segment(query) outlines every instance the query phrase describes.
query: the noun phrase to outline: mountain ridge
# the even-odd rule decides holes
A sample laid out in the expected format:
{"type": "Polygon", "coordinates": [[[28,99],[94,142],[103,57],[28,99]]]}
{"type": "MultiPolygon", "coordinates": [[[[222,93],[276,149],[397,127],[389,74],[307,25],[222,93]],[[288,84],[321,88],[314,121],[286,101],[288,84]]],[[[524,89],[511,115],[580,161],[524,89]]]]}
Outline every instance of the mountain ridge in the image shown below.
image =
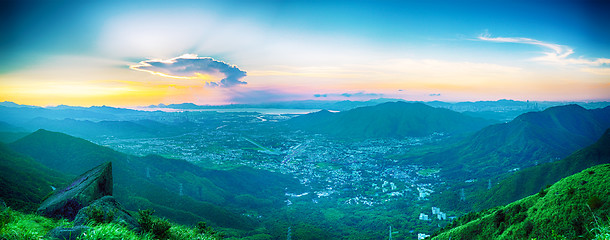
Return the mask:
{"type": "Polygon", "coordinates": [[[610,129],[607,129],[597,142],[585,148],[578,150],[562,160],[543,164],[521,170],[504,179],[480,197],[483,201],[477,205],[481,208],[486,208],[493,207],[500,204],[506,204],[535,193],[546,186],[554,183],[563,178],[579,172],[586,168],[605,163],[610,163],[610,129]]]}
{"type": "Polygon", "coordinates": [[[468,178],[480,176],[491,176],[503,174],[509,171],[557,160],[567,156],[576,150],[586,147],[599,139],[607,128],[610,128],[610,107],[588,110],[576,105],[567,105],[550,108],[540,112],[532,112],[523,114],[508,123],[495,124],[486,127],[466,138],[456,145],[443,150],[408,159],[414,161],[441,166],[446,174],[468,178]]]}
{"type": "Polygon", "coordinates": [[[373,106],[361,107],[342,112],[334,113],[327,111],[322,111],[301,116],[288,120],[287,124],[294,128],[320,133],[327,133],[336,136],[366,138],[375,138],[390,137],[397,138],[426,136],[436,133],[460,134],[478,130],[494,122],[468,116],[447,109],[431,107],[422,103],[389,102],[373,106]]]}

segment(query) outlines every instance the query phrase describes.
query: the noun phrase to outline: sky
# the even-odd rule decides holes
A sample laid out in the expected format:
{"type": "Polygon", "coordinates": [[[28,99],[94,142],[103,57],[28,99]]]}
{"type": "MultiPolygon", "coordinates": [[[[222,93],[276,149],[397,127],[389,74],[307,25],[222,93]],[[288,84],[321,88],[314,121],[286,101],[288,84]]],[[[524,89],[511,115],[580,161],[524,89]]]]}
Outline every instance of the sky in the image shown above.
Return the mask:
{"type": "Polygon", "coordinates": [[[0,100],[39,106],[69,105],[78,106],[106,105],[123,107],[190,102],[203,105],[309,100],[364,100],[378,98],[396,98],[419,101],[472,101],[505,99],[547,101],[610,101],[610,13],[610,1],[544,1],[540,0],[518,1],[499,0],[483,1],[157,1],[117,1],[5,0],[0,3],[0,100]]]}

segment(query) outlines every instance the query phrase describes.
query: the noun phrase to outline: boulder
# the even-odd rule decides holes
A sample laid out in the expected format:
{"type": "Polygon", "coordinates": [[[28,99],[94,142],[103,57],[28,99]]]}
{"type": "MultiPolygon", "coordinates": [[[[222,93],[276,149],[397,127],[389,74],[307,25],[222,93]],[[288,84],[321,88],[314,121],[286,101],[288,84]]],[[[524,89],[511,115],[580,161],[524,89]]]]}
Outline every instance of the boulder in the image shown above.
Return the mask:
{"type": "Polygon", "coordinates": [[[76,227],[69,228],[65,228],[59,227],[55,228],[50,231],[45,235],[44,239],[55,240],[76,240],[81,236],[87,231],[91,228],[84,226],[74,226],[76,227]]]}
{"type": "Polygon", "coordinates": [[[73,220],[79,210],[96,200],[104,196],[112,195],[113,191],[112,168],[111,162],[107,162],[86,172],[78,177],[68,186],[64,188],[59,188],[54,191],[50,197],[43,201],[37,211],[41,215],[57,219],[64,218],[69,220],[73,220]]]}
{"type": "Polygon", "coordinates": [[[140,232],[141,228],[138,222],[130,213],[125,210],[119,202],[117,202],[115,198],[111,196],[105,196],[95,201],[88,206],[79,210],[73,222],[75,226],[88,224],[89,221],[101,223],[114,222],[122,225],[136,232],[140,232]]]}

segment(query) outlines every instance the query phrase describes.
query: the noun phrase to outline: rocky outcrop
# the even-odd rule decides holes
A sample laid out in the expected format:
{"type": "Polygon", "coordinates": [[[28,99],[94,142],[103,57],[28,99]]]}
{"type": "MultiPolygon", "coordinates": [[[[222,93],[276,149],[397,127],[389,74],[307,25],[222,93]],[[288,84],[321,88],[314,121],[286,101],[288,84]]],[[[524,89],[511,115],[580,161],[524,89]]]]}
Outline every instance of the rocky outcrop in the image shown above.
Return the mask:
{"type": "Polygon", "coordinates": [[[55,190],[52,195],[41,204],[37,211],[41,215],[58,219],[63,218],[73,220],[80,209],[105,196],[111,196],[113,192],[112,166],[110,161],[90,170],[79,176],[68,186],[62,189],[55,190]]]}
{"type": "Polygon", "coordinates": [[[115,198],[111,196],[105,196],[95,201],[88,206],[81,209],[76,216],[73,222],[75,226],[81,225],[85,225],[89,222],[103,223],[114,222],[122,225],[133,231],[140,232],[140,226],[138,221],[117,202],[115,198]]]}

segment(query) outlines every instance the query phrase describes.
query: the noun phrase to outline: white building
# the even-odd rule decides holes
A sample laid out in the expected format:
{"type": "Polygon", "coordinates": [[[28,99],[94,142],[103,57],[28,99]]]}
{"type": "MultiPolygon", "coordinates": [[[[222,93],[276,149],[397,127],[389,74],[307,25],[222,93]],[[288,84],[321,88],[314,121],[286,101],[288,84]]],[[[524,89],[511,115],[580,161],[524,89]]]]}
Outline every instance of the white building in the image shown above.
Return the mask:
{"type": "Polygon", "coordinates": [[[417,239],[419,240],[424,239],[427,237],[431,236],[423,233],[418,233],[417,239]]]}
{"type": "Polygon", "coordinates": [[[432,214],[434,215],[435,214],[439,214],[441,212],[440,209],[441,208],[433,207],[432,208],[432,214]]]}
{"type": "Polygon", "coordinates": [[[419,220],[428,221],[430,220],[428,215],[423,213],[420,213],[419,218],[419,220]]]}

